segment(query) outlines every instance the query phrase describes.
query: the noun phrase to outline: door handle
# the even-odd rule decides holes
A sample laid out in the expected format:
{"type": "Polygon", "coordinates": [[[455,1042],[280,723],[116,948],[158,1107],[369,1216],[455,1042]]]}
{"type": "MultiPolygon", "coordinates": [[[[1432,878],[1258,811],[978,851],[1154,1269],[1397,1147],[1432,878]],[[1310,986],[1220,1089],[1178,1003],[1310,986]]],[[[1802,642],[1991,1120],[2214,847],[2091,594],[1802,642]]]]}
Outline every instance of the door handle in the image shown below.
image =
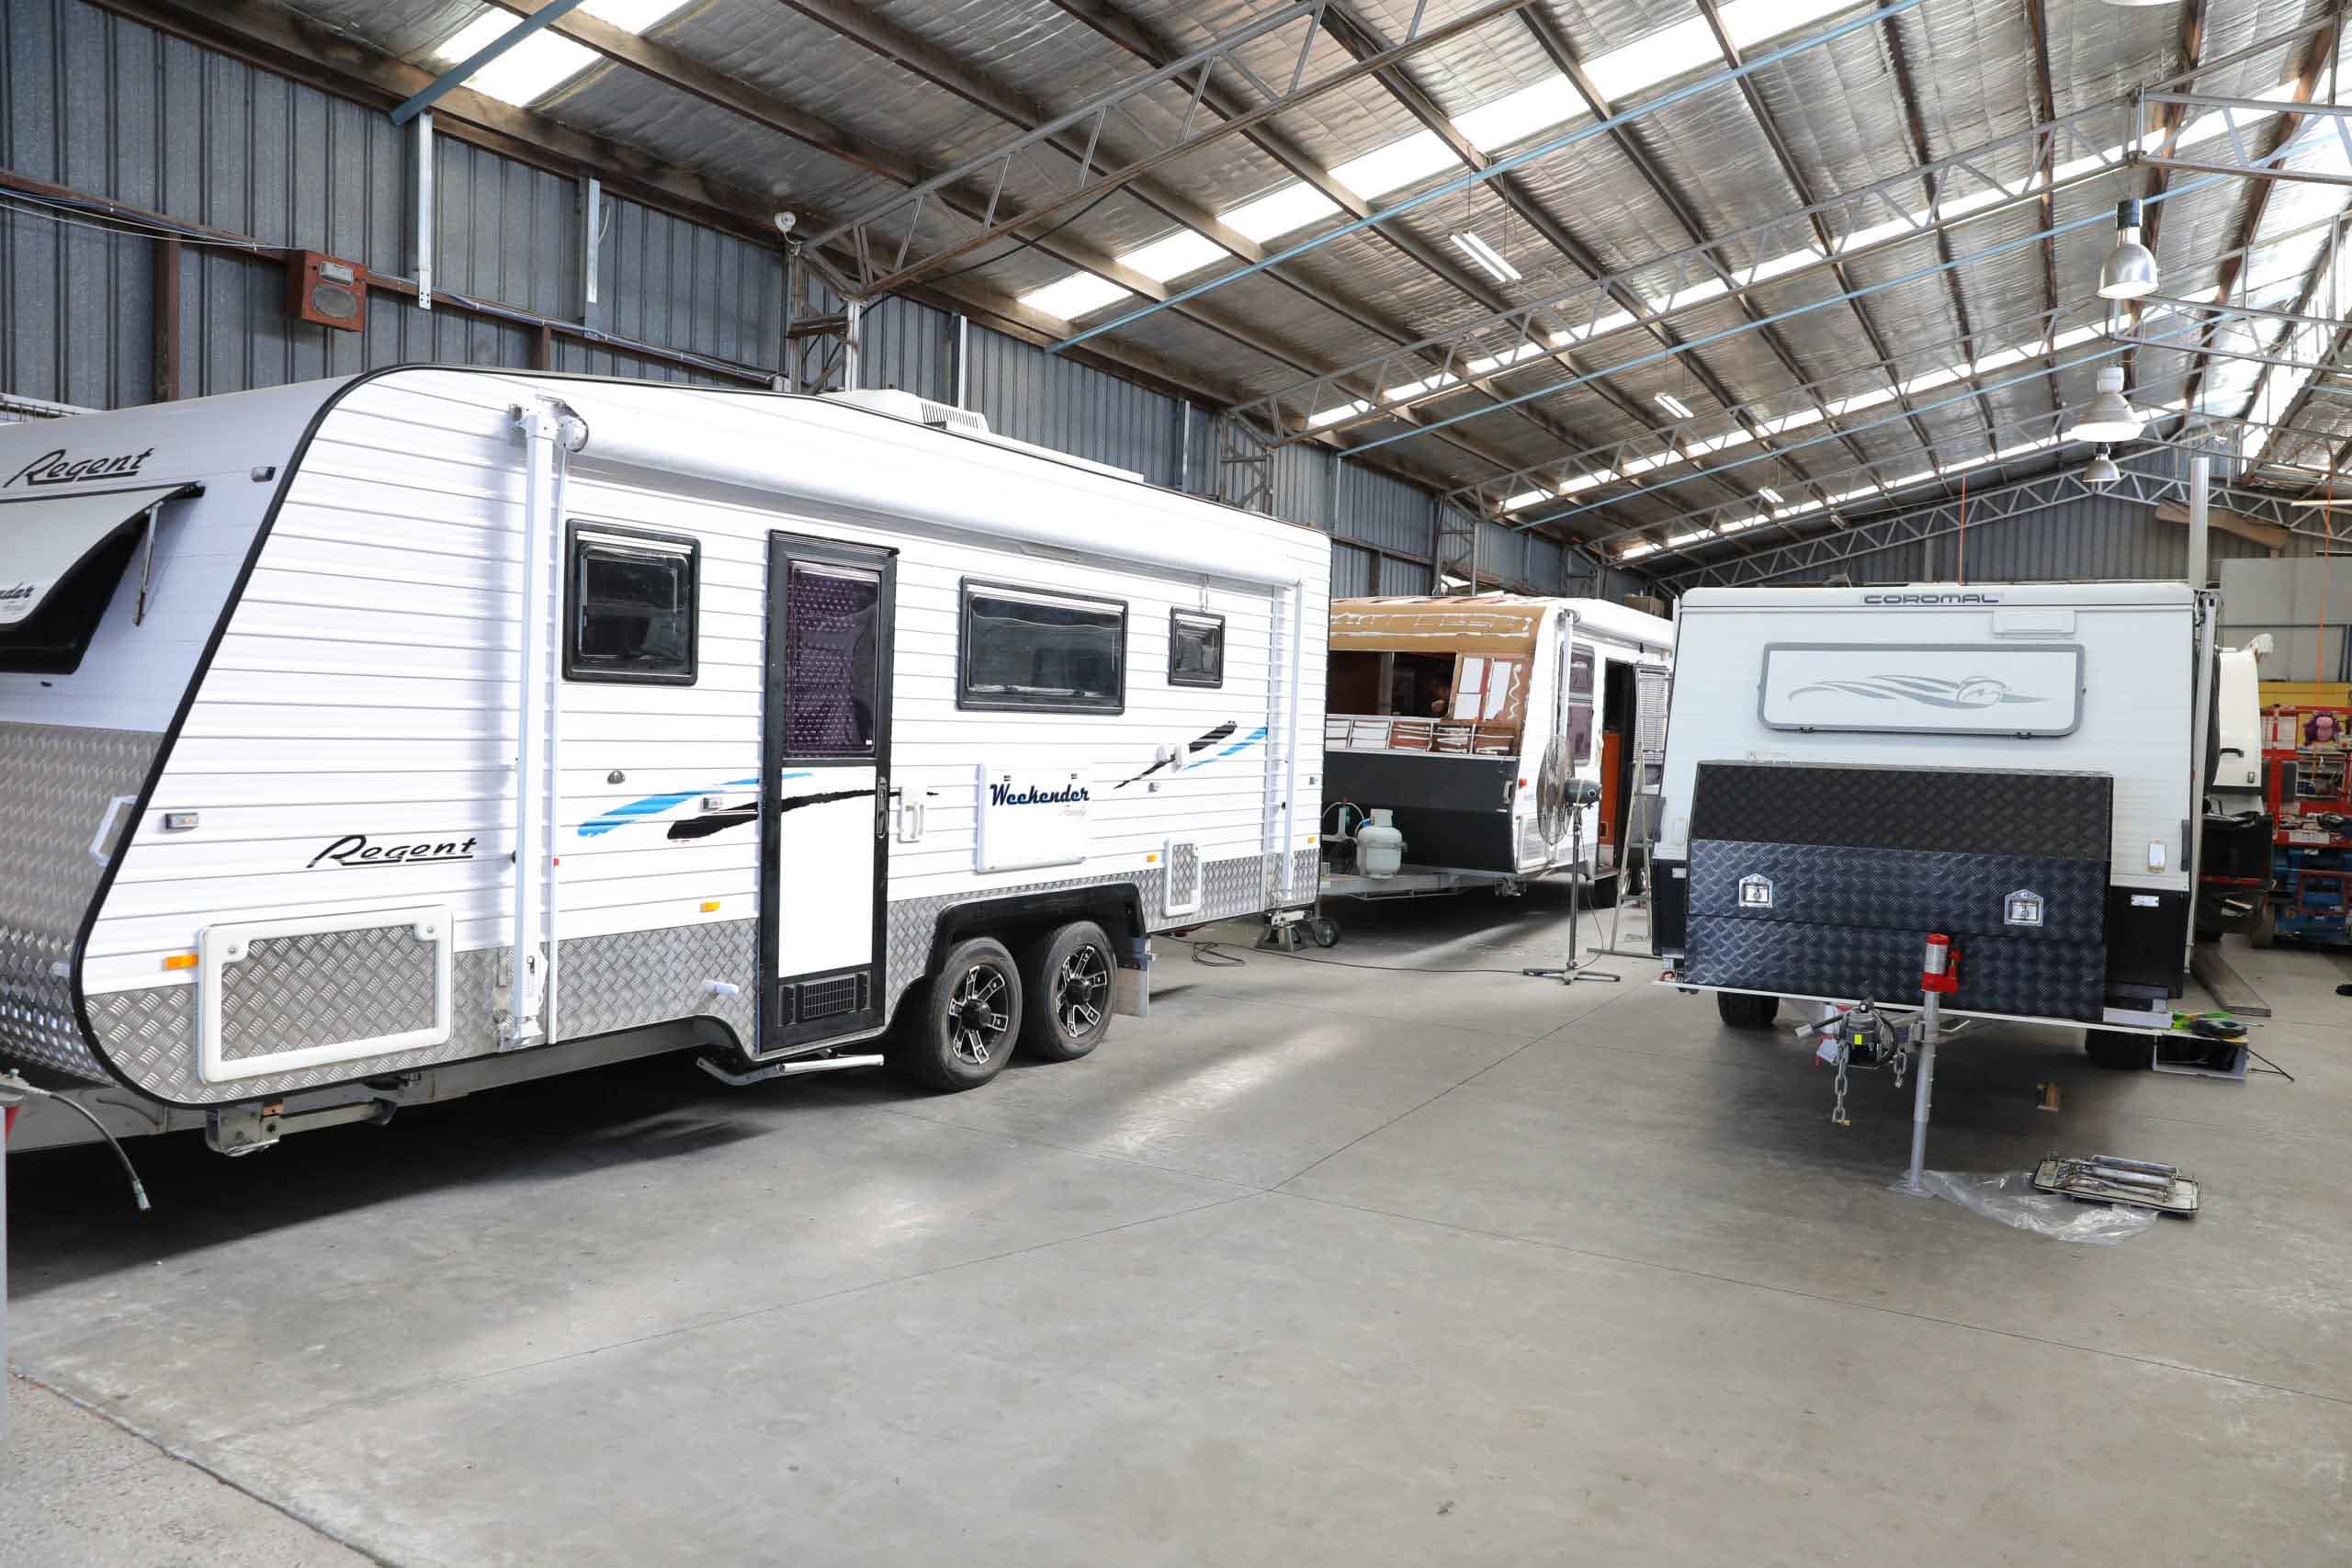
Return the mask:
{"type": "Polygon", "coordinates": [[[892,788],[888,795],[896,822],[896,835],[899,842],[912,843],[922,839],[925,824],[925,806],[922,800],[907,800],[904,788],[892,788]]]}

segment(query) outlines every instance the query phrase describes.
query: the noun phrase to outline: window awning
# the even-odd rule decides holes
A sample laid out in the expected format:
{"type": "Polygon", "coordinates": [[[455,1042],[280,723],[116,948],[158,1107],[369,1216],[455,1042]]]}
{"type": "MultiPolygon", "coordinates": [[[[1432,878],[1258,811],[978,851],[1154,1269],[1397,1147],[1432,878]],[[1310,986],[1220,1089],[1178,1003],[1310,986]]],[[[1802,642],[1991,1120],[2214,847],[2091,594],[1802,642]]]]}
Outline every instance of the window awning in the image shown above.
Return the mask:
{"type": "Polygon", "coordinates": [[[141,525],[151,509],[160,502],[201,491],[198,485],[177,483],[87,493],[28,496],[0,501],[0,628],[31,620],[61,583],[66,582],[84,563],[129,529],[141,525]]]}

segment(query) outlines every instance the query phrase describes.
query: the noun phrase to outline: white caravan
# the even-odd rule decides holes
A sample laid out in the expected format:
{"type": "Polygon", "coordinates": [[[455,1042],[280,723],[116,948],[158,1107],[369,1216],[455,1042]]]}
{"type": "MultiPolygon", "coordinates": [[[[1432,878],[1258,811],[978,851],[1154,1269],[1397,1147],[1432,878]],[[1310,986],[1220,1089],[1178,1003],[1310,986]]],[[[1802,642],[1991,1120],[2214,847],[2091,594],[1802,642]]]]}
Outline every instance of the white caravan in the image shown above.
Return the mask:
{"type": "Polygon", "coordinates": [[[808,398],[515,373],[412,368],[0,430],[0,1063],[49,1075],[125,1132],[202,1124],[228,1150],[418,1101],[651,1052],[692,1047],[736,1080],[885,1060],[941,1089],[985,1082],[1012,1052],[1068,1060],[1147,997],[1149,932],[1312,903],[1329,543],[1323,536],[989,435],[976,419],[899,393],[808,398]]]}
{"type": "MultiPolygon", "coordinates": [[[[1639,756],[1661,745],[1675,628],[1671,622],[1599,599],[1487,596],[1350,598],[1332,602],[1323,784],[1327,825],[1341,805],[1389,810],[1405,840],[1401,873],[1376,878],[1335,864],[1325,890],[1360,896],[1444,890],[1482,882],[1508,889],[1569,866],[1577,846],[1599,898],[1611,897],[1634,823],[1630,807],[1657,781],[1638,777],[1639,756]],[[1561,798],[1572,792],[1590,798],[1570,815],[1561,798]]],[[[1347,840],[1326,840],[1327,859],[1345,852],[1347,840]]]]}
{"type": "Polygon", "coordinates": [[[2190,983],[2187,971],[2212,698],[2212,599],[2177,582],[1695,590],[1679,602],[1678,662],[1669,716],[1654,930],[1673,983],[1715,992],[1726,1022],[1763,1027],[1781,998],[1916,1004],[1924,933],[1945,932],[1962,951],[1951,1011],[2092,1026],[2086,1041],[2097,1058],[2144,1067],[2190,983]]]}

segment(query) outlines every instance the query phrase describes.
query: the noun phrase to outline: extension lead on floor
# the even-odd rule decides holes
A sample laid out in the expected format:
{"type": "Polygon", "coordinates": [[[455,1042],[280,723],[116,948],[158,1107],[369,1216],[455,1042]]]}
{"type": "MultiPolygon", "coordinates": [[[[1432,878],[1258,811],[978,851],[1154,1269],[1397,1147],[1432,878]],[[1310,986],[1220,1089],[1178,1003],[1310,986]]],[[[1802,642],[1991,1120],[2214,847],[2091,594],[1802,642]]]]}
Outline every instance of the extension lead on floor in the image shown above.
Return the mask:
{"type": "MultiPolygon", "coordinates": [[[[89,1122],[114,1152],[128,1179],[139,1212],[152,1212],[152,1204],[131,1161],[117,1138],[93,1112],[74,1100],[55,1094],[12,1075],[0,1074],[0,1107],[6,1107],[6,1122],[12,1127],[17,1111],[27,1100],[39,1099],[64,1105],[89,1122]]],[[[5,1150],[0,1150],[0,1157],[5,1157],[5,1150]]]]}

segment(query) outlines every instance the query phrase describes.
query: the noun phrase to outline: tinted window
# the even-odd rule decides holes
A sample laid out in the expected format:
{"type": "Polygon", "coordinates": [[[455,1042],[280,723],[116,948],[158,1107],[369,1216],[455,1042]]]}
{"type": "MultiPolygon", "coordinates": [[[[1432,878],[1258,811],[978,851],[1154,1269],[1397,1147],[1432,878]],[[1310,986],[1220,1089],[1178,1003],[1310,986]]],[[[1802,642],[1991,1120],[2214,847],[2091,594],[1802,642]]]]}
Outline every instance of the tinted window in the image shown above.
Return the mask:
{"type": "Polygon", "coordinates": [[[1594,724],[1595,655],[1589,648],[1575,648],[1571,653],[1565,719],[1565,728],[1573,761],[1580,764],[1590,760],[1594,724]]]}
{"type": "Polygon", "coordinates": [[[691,540],[577,528],[572,536],[568,588],[570,630],[564,671],[571,678],[690,684],[695,672],[695,603],[698,547],[691,540]]]}
{"type": "Polygon", "coordinates": [[[1225,634],[1225,617],[1203,612],[1177,610],[1171,612],[1169,680],[1171,684],[1209,687],[1221,687],[1225,634]]]}
{"type": "Polygon", "coordinates": [[[795,758],[870,758],[876,750],[876,642],[880,583],[876,573],[796,560],[790,566],[786,588],[786,753],[795,758]]]}
{"type": "Polygon", "coordinates": [[[963,707],[1067,709],[1114,713],[1123,711],[1125,607],[1114,602],[967,583],[965,587],[958,705],[963,707]]]}

